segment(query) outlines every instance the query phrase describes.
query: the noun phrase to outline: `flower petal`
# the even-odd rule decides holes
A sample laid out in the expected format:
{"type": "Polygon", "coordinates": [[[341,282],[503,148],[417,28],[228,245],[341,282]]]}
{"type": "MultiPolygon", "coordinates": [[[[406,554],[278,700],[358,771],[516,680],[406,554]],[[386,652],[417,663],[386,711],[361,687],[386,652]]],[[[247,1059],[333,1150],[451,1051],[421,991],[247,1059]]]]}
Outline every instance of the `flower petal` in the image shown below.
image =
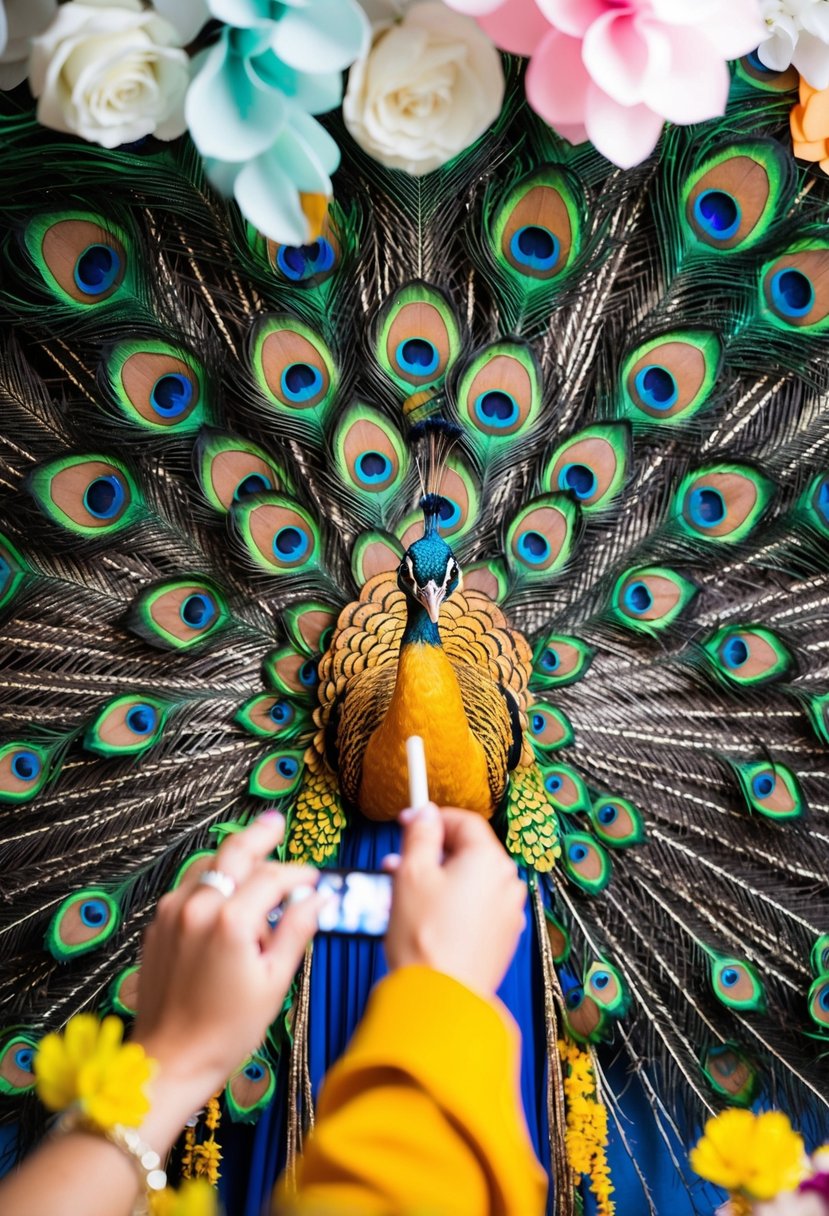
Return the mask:
{"type": "Polygon", "coordinates": [[[593,24],[584,39],[582,54],[584,65],[597,86],[622,105],[630,106],[643,100],[645,85],[649,78],[663,76],[669,64],[669,46],[666,32],[654,23],[618,11],[609,13],[593,24]]]}
{"type": "Polygon", "coordinates": [[[241,28],[250,28],[267,23],[269,14],[270,6],[267,0],[206,0],[210,12],[213,17],[231,26],[241,28]]]}
{"type": "Polygon", "coordinates": [[[768,29],[761,17],[755,0],[650,0],[650,7],[655,18],[662,23],[683,27],[694,26],[707,37],[724,59],[735,59],[752,51],[768,34],[768,29]]]}
{"type": "Polygon", "coordinates": [[[805,104],[793,107],[791,113],[792,127],[794,131],[795,115],[797,115],[801,128],[800,136],[807,141],[811,141],[829,138],[829,89],[817,91],[811,90],[807,83],[801,81],[801,98],[804,98],[805,104]],[[805,95],[809,88],[809,96],[805,95]]]}
{"type": "MultiPolygon", "coordinates": [[[[477,17],[492,13],[501,7],[503,0],[447,0],[448,6],[458,12],[468,15],[477,17]]],[[[534,0],[522,0],[523,3],[532,3],[534,0]]]]}
{"type": "Polygon", "coordinates": [[[584,37],[592,24],[603,16],[618,11],[617,6],[605,0],[538,0],[538,4],[548,21],[559,31],[574,37],[584,37]]]}
{"type": "Polygon", "coordinates": [[[590,78],[582,61],[580,41],[554,30],[546,34],[532,58],[526,73],[526,94],[530,106],[555,129],[560,125],[584,124],[585,118],[587,91],[590,86],[590,78]]]}
{"type": "Polygon", "coordinates": [[[649,81],[643,92],[643,100],[646,105],[669,121],[679,124],[689,124],[706,120],[724,114],[730,86],[730,75],[727,65],[700,31],[687,27],[668,31],[671,58],[668,71],[660,78],[649,81]]]}
{"type": "Polygon", "coordinates": [[[791,64],[796,41],[796,33],[791,32],[779,23],[773,31],[772,35],[758,45],[757,50],[758,57],[765,67],[773,71],[785,71],[791,64]]]}
{"type": "Polygon", "coordinates": [[[234,194],[243,215],[263,235],[282,244],[303,245],[307,235],[307,222],[301,206],[299,192],[295,184],[281,166],[279,157],[270,149],[265,153],[249,161],[242,169],[235,181],[234,194]]]}
{"type": "Polygon", "coordinates": [[[478,24],[490,38],[496,47],[511,54],[531,56],[549,30],[549,24],[534,0],[508,0],[490,13],[478,17],[478,24]]]}
{"type": "Polygon", "coordinates": [[[370,38],[370,28],[367,17],[355,0],[315,0],[306,7],[286,8],[273,30],[271,45],[275,54],[291,67],[308,72],[325,72],[342,71],[367,51],[370,38]]]}
{"type": "Polygon", "coordinates": [[[642,104],[628,107],[619,104],[595,85],[591,84],[587,91],[585,125],[590,139],[598,150],[608,159],[619,167],[627,169],[646,160],[657,144],[663,125],[663,117],[642,104]]]}
{"type": "Polygon", "coordinates": [[[285,119],[286,98],[279,90],[266,86],[251,73],[244,59],[232,51],[226,34],[220,43],[206,53],[200,68],[187,93],[185,112],[190,134],[202,155],[229,161],[243,161],[264,151],[273,143],[285,119]]]}
{"type": "Polygon", "coordinates": [[[824,89],[829,87],[829,46],[817,36],[802,30],[799,35],[792,59],[794,65],[809,84],[818,89],[824,89]]]}

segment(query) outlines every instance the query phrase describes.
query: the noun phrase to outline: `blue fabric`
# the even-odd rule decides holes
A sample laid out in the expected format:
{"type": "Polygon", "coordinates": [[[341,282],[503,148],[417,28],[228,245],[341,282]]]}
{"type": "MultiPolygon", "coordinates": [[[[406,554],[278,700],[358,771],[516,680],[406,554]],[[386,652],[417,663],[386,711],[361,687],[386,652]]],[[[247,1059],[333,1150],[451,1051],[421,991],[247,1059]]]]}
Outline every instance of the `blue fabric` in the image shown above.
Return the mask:
{"type": "MultiPolygon", "coordinates": [[[[365,1007],[371,988],[387,971],[381,942],[371,939],[321,935],[315,940],[311,978],[309,1045],[309,1066],[315,1097],[327,1068],[343,1053],[365,1007]]],[[[625,1075],[624,1066],[611,1049],[604,1052],[603,1062],[615,1093],[620,1094],[620,1116],[624,1132],[652,1194],[658,1216],[710,1216],[722,1200],[721,1194],[678,1172],[657,1127],[639,1080],[625,1075]]],[[[499,994],[522,1031],[521,1091],[530,1135],[540,1161],[550,1160],[546,1103],[546,1046],[542,977],[533,914],[528,904],[525,928],[499,994]]],[[[262,1216],[268,1209],[272,1188],[285,1162],[286,1059],[281,1061],[276,1097],[254,1127],[225,1125],[222,1135],[224,1155],[222,1190],[229,1216],[262,1216]]],[[[396,824],[372,825],[362,821],[345,835],[338,865],[344,868],[377,870],[385,854],[398,851],[399,830],[396,824]]],[[[640,1181],[612,1119],[609,1154],[618,1212],[631,1216],[647,1216],[648,1208],[640,1181]]],[[[673,1138],[676,1159],[683,1161],[688,1152],[673,1138]]],[[[596,1211],[591,1197],[587,1196],[586,1213],[590,1216],[596,1211]]],[[[550,1194],[547,1212],[553,1212],[550,1194]]]]}

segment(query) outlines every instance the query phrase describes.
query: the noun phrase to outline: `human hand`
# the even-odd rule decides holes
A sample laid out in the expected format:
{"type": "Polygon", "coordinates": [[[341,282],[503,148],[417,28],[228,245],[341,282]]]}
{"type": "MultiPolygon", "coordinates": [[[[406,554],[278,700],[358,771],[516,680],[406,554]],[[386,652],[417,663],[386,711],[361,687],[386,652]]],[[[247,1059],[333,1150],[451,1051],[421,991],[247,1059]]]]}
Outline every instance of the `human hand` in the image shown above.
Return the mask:
{"type": "Polygon", "coordinates": [[[523,928],[526,887],[488,823],[479,815],[456,808],[438,808],[432,803],[422,810],[402,812],[404,828],[402,855],[387,867],[395,871],[393,902],[385,949],[391,969],[419,963],[454,977],[468,987],[488,997],[494,993],[508,968],[523,928]]]}
{"type": "Polygon", "coordinates": [[[266,813],[244,831],[228,837],[208,864],[189,870],[180,886],[160,899],[155,917],[145,933],[138,989],[138,1012],[133,1036],[160,1065],[158,1081],[153,1085],[153,1113],[143,1135],[153,1144],[175,1136],[190,1113],[223,1085],[234,1069],[261,1043],[282,1002],[316,928],[322,898],[317,895],[287,907],[275,930],[267,924],[267,913],[297,887],[316,884],[317,872],[310,866],[265,861],[284,834],[284,817],[266,813]],[[218,870],[232,878],[237,888],[229,899],[198,880],[205,869],[218,870]]]}

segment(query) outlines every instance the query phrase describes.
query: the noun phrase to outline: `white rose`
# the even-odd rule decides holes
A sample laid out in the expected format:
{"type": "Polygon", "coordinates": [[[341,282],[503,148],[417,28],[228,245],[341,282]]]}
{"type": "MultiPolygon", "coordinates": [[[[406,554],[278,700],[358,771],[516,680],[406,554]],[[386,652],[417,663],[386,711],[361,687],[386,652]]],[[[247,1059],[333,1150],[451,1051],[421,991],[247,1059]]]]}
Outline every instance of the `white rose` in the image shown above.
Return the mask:
{"type": "Polygon", "coordinates": [[[352,66],[342,110],[349,132],[365,151],[384,165],[419,176],[441,166],[475,141],[499,114],[504,92],[504,79],[499,53],[473,20],[431,0],[410,7],[400,22],[378,32],[366,57],[352,66]]]}
{"type": "Polygon", "coordinates": [[[62,4],[50,28],[33,41],[29,75],[32,92],[38,99],[37,117],[42,126],[73,133],[109,149],[153,134],[164,141],[175,138],[185,130],[184,100],[189,81],[189,62],[174,26],[151,10],[144,10],[139,0],[121,0],[116,7],[102,0],[62,4]]]}
{"type": "Polygon", "coordinates": [[[0,89],[13,89],[27,77],[30,42],[32,37],[42,31],[52,19],[57,7],[57,0],[4,0],[0,0],[0,89]]]}

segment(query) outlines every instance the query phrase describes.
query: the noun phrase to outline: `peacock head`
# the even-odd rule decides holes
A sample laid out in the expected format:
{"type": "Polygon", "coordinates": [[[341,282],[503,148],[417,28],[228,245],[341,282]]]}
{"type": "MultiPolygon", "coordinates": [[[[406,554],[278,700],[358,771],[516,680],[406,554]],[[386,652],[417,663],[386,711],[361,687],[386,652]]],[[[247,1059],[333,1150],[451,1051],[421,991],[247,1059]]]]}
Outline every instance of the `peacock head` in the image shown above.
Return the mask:
{"type": "Polygon", "coordinates": [[[433,624],[437,624],[441,605],[460,584],[461,572],[452,550],[439,534],[438,527],[439,514],[443,501],[439,495],[425,495],[421,501],[425,522],[424,535],[408,547],[398,570],[398,585],[411,602],[424,608],[433,624]]]}

